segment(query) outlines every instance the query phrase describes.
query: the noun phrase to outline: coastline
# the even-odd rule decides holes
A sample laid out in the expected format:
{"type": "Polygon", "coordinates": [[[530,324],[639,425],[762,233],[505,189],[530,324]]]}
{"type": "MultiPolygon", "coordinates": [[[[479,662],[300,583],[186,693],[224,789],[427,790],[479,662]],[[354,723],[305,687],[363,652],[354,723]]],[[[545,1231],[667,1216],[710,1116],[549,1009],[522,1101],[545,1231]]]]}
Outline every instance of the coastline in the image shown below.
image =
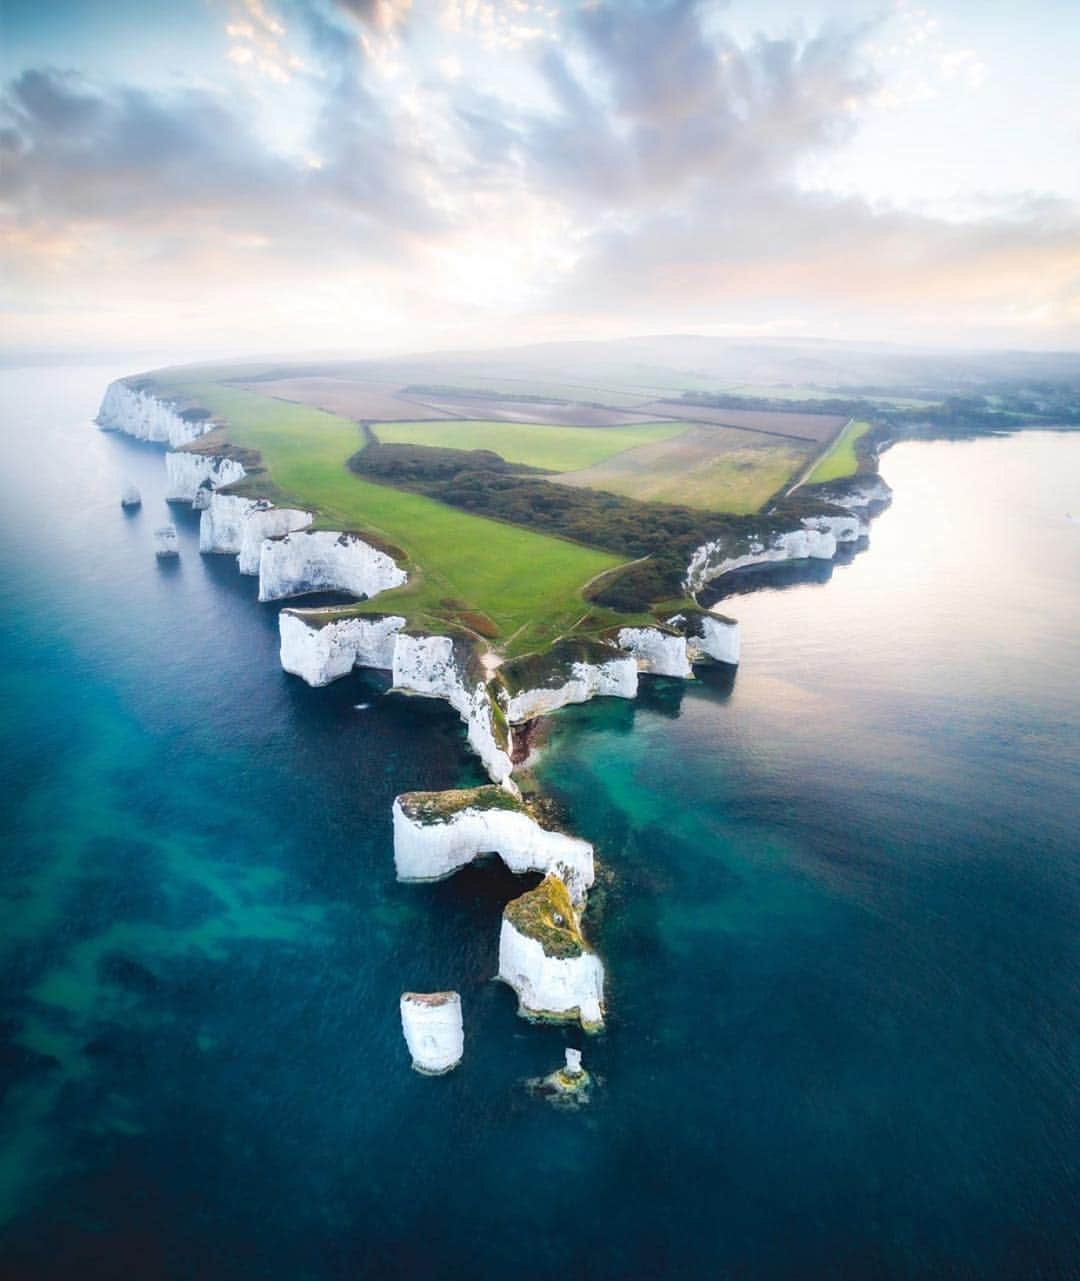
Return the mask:
{"type": "MultiPolygon", "coordinates": [[[[889,491],[877,472],[879,432],[871,427],[856,439],[857,472],[852,476],[783,495],[784,517],[763,513],[760,536],[750,535],[733,548],[725,540],[698,547],[687,566],[684,587],[692,606],[638,625],[611,628],[596,641],[555,640],[544,653],[509,661],[468,628],[445,635],[416,633],[404,617],[336,608],[286,607],[279,615],[282,667],[312,685],[324,685],[361,666],[390,670],[392,691],[449,701],[465,723],[467,740],[492,780],[540,829],[553,818],[535,776],[553,711],[600,697],[635,698],[642,675],[691,679],[700,662],[735,667],[739,660],[738,623],[715,608],[726,587],[763,566],[836,560],[839,551],[865,547],[871,518],[888,503],[889,491]],[[708,609],[698,606],[698,594],[711,585],[722,593],[708,609]]],[[[396,550],[358,533],[321,529],[318,510],[280,509],[266,499],[237,496],[246,477],[263,469],[255,451],[201,446],[198,437],[229,426],[193,404],[157,399],[153,387],[137,379],[109,385],[97,425],[168,446],[169,501],[187,503],[200,512],[200,552],[237,555],[241,572],[258,576],[260,602],[326,591],[345,591],[367,601],[409,581],[396,550]]],[[[517,991],[521,1017],[541,1021],[574,1016],[589,1033],[603,1027],[605,966],[580,933],[588,899],[582,888],[573,894],[572,923],[591,967],[586,977],[561,976],[554,985],[565,995],[552,999],[544,972],[556,963],[540,930],[521,936],[521,922],[536,919],[519,908],[539,891],[530,891],[506,905],[498,976],[517,991]],[[567,1017],[546,1008],[575,989],[576,980],[594,994],[568,998],[567,1017]]],[[[574,884],[560,863],[546,870],[553,885],[574,884]]],[[[521,852],[504,832],[499,852],[512,863],[521,852]]],[[[395,859],[398,845],[400,795],[395,805],[395,859]]]]}
{"type": "MultiPolygon", "coordinates": [[[[122,1158],[134,1177],[185,1197],[188,1155],[229,1175],[205,1259],[244,1200],[274,1222],[273,1250],[335,1249],[342,1236],[276,1214],[277,1192],[293,1170],[307,1187],[334,1170],[326,1195],[347,1205],[364,1152],[386,1152],[365,1243],[400,1240],[383,1228],[383,1207],[441,1206],[432,1233],[446,1251],[467,1250],[478,1195],[503,1224],[476,1258],[477,1274],[496,1275],[540,1214],[556,1217],[573,1187],[587,1185],[598,1209],[573,1230],[582,1249],[602,1230],[641,1256],[666,1246],[689,1274],[705,1273],[695,1246],[725,1216],[721,1260],[732,1267],[771,1232],[761,1199],[796,1225],[790,1258],[823,1260],[850,1246],[851,1207],[868,1223],[882,1198],[874,1179],[900,1173],[867,1129],[866,1101],[909,1136],[908,1159],[931,1178],[982,1180],[1008,1226],[1038,1226],[1060,1242],[1061,1155],[1054,1054],[1071,1000],[1052,963],[1066,939],[1062,876],[1073,863],[1066,725],[1076,725],[1075,689],[1064,683],[1074,627],[1055,601],[1076,601],[1069,482],[1078,441],[1032,438],[906,446],[881,459],[896,502],[872,533],[874,552],[832,575],[830,589],[760,590],[718,606],[741,618],[743,670],[644,683],[638,702],[608,698],[555,715],[539,778],[572,829],[602,855],[586,918],[610,972],[608,1034],[583,1041],[573,1025],[528,1027],[495,974],[501,905],[521,889],[496,859],[439,884],[399,886],[391,860],[393,783],[434,790],[484,782],[448,707],[378,697],[386,679],[360,672],[320,692],[276,670],[277,606],[255,609],[255,583],[226,558],[197,556],[199,514],[172,508],[182,542],[180,572],[160,573],[148,542],[165,490],[160,451],[86,429],[93,379],[76,378],[59,413],[49,383],[28,375],[18,385],[42,390],[25,425],[19,526],[47,511],[38,565],[10,550],[9,673],[38,671],[11,764],[53,739],[58,696],[74,752],[48,758],[53,786],[15,832],[13,895],[55,871],[57,917],[11,977],[17,1044],[37,1045],[44,1018],[69,1044],[129,1046],[139,1060],[84,1054],[26,1082],[35,1093],[81,1069],[80,1104],[88,1125],[109,1124],[115,1092],[146,1138],[89,1138],[72,1153],[69,1105],[28,1131],[47,1147],[29,1170],[74,1156],[79,1170],[24,1193],[28,1212],[42,1217],[93,1195],[99,1221],[119,1232],[134,1224],[128,1181],[93,1194],[90,1180],[122,1158]],[[462,1065],[435,1081],[412,1072],[396,1014],[401,989],[437,991],[444,976],[460,987],[468,1039],[462,1065]],[[566,1119],[527,1101],[522,1082],[545,1076],[577,1044],[599,1085],[582,1117],[566,1119]],[[697,1209],[656,1185],[663,1213],[644,1223],[626,1208],[670,1158],[703,1190],[697,1209]],[[76,967],[91,939],[127,964],[103,971],[88,999],[41,982],[76,967]],[[1046,1055],[1014,1057],[1010,1027],[1033,1017],[1046,1055]],[[981,507],[1003,510],[1021,480],[1017,523],[979,533],[981,507]],[[143,490],[144,519],[121,519],[115,497],[127,477],[143,490]],[[1008,1098],[1021,1100],[1038,1145],[1012,1143],[1008,1098]],[[1013,1198],[1017,1171],[1048,1207],[1037,1223],[1013,1198]],[[189,889],[191,875],[243,896],[224,902],[189,889]],[[120,979],[149,971],[161,985],[136,998],[120,979]],[[73,812],[63,794],[109,805],[108,816],[73,812]],[[483,1135],[471,1184],[460,1187],[461,1161],[483,1135]],[[74,582],[67,575],[81,545],[99,551],[74,582]],[[186,910],[162,921],[157,886],[186,910]],[[92,724],[83,699],[116,694],[92,724]],[[723,1167],[740,1169],[737,1189],[715,1185],[723,1167]],[[109,844],[81,844],[108,817],[109,844]],[[713,1142],[701,1145],[701,1111],[707,1108],[713,1142]],[[89,878],[71,879],[70,849],[89,878]],[[54,593],[68,608],[42,615],[54,593]],[[843,1204],[823,1192],[835,1177],[843,1204]]],[[[927,1197],[894,1180],[886,1195],[883,1249],[903,1248],[903,1224],[918,1224],[927,1269],[951,1257],[968,1221],[942,1226],[927,1197]]],[[[162,1227],[202,1241],[181,1204],[162,1227]]],[[[969,1242],[988,1272],[997,1247],[981,1232],[969,1242]]],[[[537,1277],[559,1270],[555,1248],[533,1264],[537,1277]]]]}

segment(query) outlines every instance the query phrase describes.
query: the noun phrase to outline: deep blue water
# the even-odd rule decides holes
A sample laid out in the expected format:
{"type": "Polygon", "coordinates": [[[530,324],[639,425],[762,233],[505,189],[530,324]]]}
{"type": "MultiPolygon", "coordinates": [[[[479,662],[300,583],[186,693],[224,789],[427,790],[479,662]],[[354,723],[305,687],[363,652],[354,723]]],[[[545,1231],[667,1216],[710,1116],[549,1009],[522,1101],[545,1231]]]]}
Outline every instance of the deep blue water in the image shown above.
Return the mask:
{"type": "Polygon", "coordinates": [[[520,1022],[510,990],[493,983],[500,907],[523,884],[491,864],[434,887],[398,886],[392,878],[390,804],[395,792],[478,780],[454,714],[439,704],[381,696],[382,683],[361,673],[318,692],[281,673],[276,658],[276,616],[226,558],[199,558],[195,518],[179,513],[183,556],[173,568],[155,563],[149,533],[165,518],[161,452],[94,430],[89,421],[112,369],[3,372],[2,711],[0,1258],[5,1275],[48,1278],[741,1278],[1076,1277],[1080,765],[1080,522],[1080,436],[1046,434],[955,444],[902,444],[883,460],[897,499],[874,527],[871,549],[821,583],[760,591],[728,603],[745,628],[743,667],[690,684],[650,681],[638,703],[600,702],[558,716],[541,773],[603,860],[587,922],[610,971],[610,1028],[583,1048],[602,1083],[587,1111],[563,1114],[526,1095],[521,1081],[551,1070],[580,1035],[520,1022]],[[452,986],[463,992],[468,1047],[462,1068],[435,1081],[410,1072],[396,1012],[401,989],[452,986]],[[117,499],[126,476],[143,489],[143,511],[125,517],[117,499]]]}

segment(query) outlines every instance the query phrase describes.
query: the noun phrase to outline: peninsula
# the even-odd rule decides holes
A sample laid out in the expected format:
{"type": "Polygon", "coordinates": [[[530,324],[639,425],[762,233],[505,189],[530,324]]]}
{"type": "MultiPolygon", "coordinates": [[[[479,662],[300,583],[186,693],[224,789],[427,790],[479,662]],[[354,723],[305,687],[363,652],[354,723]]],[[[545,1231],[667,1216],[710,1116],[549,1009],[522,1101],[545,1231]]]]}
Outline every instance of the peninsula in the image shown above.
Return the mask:
{"type": "MultiPolygon", "coordinates": [[[[738,623],[709,607],[708,595],[735,575],[785,562],[829,561],[857,550],[890,492],[877,473],[877,451],[893,438],[926,429],[927,405],[936,423],[950,419],[947,402],[809,392],[802,399],[672,389],[677,372],[652,373],[663,390],[609,364],[587,386],[540,372],[483,374],[468,361],[263,363],[170,368],[122,379],[107,388],[99,425],[165,445],[170,500],[200,510],[200,551],[237,557],[239,572],[257,577],[261,603],[322,595],[322,601],[280,610],[280,664],[311,686],[323,686],[362,666],[386,671],[393,690],[447,701],[463,720],[467,740],[492,783],[456,792],[401,794],[393,806],[395,867],[401,881],[441,880],[482,855],[497,854],[513,872],[544,877],[503,912],[498,975],[516,991],[522,1016],[600,1029],[605,1015],[604,966],[583,932],[588,893],[595,877],[593,848],[557,826],[528,769],[541,719],[564,706],[599,697],[635,698],[642,676],[691,679],[697,665],[739,663],[738,623]]],[[[405,994],[402,1009],[415,1063],[423,1068],[413,1029],[445,1001],[405,994]]],[[[1004,411],[984,422],[965,417],[958,430],[1015,427],[1004,411]]],[[[439,1070],[461,1059],[456,1041],[439,1070]]]]}

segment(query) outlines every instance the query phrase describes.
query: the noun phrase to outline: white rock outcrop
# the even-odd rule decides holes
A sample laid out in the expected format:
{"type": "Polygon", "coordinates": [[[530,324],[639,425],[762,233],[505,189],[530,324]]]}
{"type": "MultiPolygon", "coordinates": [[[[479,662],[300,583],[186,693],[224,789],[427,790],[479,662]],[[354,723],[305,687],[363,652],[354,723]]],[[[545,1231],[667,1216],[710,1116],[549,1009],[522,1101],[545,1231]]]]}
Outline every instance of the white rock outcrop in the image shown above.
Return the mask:
{"type": "Polygon", "coordinates": [[[555,877],[548,876],[540,887],[508,905],[503,916],[500,933],[498,978],[514,988],[519,1000],[519,1013],[525,1017],[555,1021],[578,1021],[586,1032],[598,1030],[603,1025],[604,969],[601,959],[582,942],[568,894],[555,877]],[[539,910],[557,919],[544,921],[545,929],[541,932],[521,923],[521,905],[535,896],[548,896],[554,888],[555,894],[539,910]],[[560,933],[569,937],[572,946],[559,948],[557,940],[560,933]]]}
{"type": "Polygon", "coordinates": [[[300,677],[312,686],[319,687],[348,674],[355,666],[392,669],[396,634],[405,624],[406,620],[398,616],[349,617],[317,624],[304,616],[303,612],[286,609],[279,614],[280,659],[283,670],[300,677]]]}
{"type": "Polygon", "coordinates": [[[394,690],[444,699],[452,705],[466,723],[468,743],[480,757],[490,777],[497,783],[509,778],[513,767],[509,752],[508,734],[497,737],[496,726],[501,717],[494,705],[485,680],[468,676],[466,659],[456,649],[452,638],[444,636],[414,636],[401,632],[396,636],[392,667],[392,682],[394,690]]]}
{"type": "Polygon", "coordinates": [[[505,706],[507,720],[512,724],[519,724],[550,713],[564,706],[586,702],[595,697],[617,697],[631,699],[636,697],[638,686],[638,664],[634,657],[613,652],[611,657],[600,662],[573,661],[569,666],[566,681],[550,687],[529,688],[518,691],[508,697],[505,706]]]}
{"type": "Polygon", "coordinates": [[[124,380],[116,380],[106,390],[97,418],[98,424],[105,429],[120,431],[142,440],[164,443],[175,449],[198,438],[214,427],[214,421],[208,417],[198,417],[190,411],[185,411],[172,401],[158,398],[150,390],[133,388],[124,380]]]}
{"type": "Polygon", "coordinates": [[[431,993],[405,992],[400,999],[400,1011],[403,1033],[411,1056],[413,1069],[428,1075],[440,1075],[456,1068],[463,1056],[464,1041],[461,997],[456,991],[431,993]]]}
{"type": "Polygon", "coordinates": [[[620,629],[617,635],[618,645],[633,656],[639,671],[657,675],[687,678],[693,676],[685,637],[666,633],[657,628],[634,627],[620,629]]]}
{"type": "Polygon", "coordinates": [[[238,554],[241,546],[245,518],[255,505],[255,500],[233,495],[211,493],[200,514],[199,543],[200,552],[207,554],[238,554]]]}
{"type": "Polygon", "coordinates": [[[813,490],[814,494],[823,500],[865,516],[869,508],[879,508],[889,503],[893,491],[879,474],[870,473],[853,477],[841,483],[826,484],[813,490]]]}
{"type": "Polygon", "coordinates": [[[832,531],[801,528],[751,539],[746,551],[735,555],[729,554],[727,542],[721,541],[708,542],[695,549],[688,566],[685,584],[690,591],[697,591],[709,582],[733,571],[771,563],[812,558],[832,559],[836,552],[836,538],[832,531]]]}
{"type": "Polygon", "coordinates": [[[595,878],[593,848],[587,841],[544,828],[496,787],[444,793],[415,793],[397,797],[393,805],[394,856],[397,879],[404,881],[428,881],[445,879],[483,854],[497,854],[514,873],[555,872],[567,887],[574,904],[581,905],[595,878]]]}
{"type": "Polygon", "coordinates": [[[249,575],[258,575],[263,540],[307,528],[313,520],[312,513],[296,509],[278,508],[263,499],[255,500],[227,494],[211,493],[200,518],[200,551],[207,553],[237,554],[240,572],[249,575]]]}
{"type": "Polygon", "coordinates": [[[153,536],[156,556],[160,559],[174,558],[179,556],[179,545],[177,531],[174,525],[168,524],[155,529],[153,536]]]}
{"type": "Polygon", "coordinates": [[[187,451],[168,452],[165,458],[167,478],[166,501],[195,502],[201,487],[215,490],[242,480],[246,474],[244,467],[237,461],[226,457],[187,451]]]}
{"type": "Polygon", "coordinates": [[[868,533],[869,525],[867,520],[855,513],[841,515],[818,515],[802,518],[803,528],[832,533],[838,545],[857,541],[868,533]]]}
{"type": "Polygon", "coordinates": [[[667,620],[669,625],[681,628],[685,635],[688,657],[692,663],[713,661],[737,666],[740,659],[740,635],[738,622],[722,615],[700,613],[688,618],[684,615],[676,615],[667,620]]]}
{"type": "Polygon", "coordinates": [[[338,591],[369,598],[384,590],[404,584],[408,577],[390,556],[367,543],[357,533],[303,530],[278,537],[264,539],[261,545],[259,568],[259,600],[263,602],[316,592],[338,591]]]}

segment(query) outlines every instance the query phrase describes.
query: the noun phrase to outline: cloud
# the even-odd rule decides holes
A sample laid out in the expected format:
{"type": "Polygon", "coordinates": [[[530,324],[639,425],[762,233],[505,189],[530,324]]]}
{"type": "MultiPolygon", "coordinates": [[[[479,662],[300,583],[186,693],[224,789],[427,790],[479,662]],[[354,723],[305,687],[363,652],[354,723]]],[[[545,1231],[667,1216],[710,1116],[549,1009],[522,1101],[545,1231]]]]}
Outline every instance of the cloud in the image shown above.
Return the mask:
{"type": "Polygon", "coordinates": [[[385,34],[391,32],[404,24],[412,7],[412,0],[335,0],[340,8],[374,30],[385,34]]]}
{"type": "MultiPolygon", "coordinates": [[[[865,334],[995,323],[1075,332],[1080,324],[1080,217],[1068,202],[1001,198],[952,223],[829,192],[830,161],[885,89],[866,50],[882,33],[876,26],[828,24],[807,34],[737,41],[720,25],[716,10],[690,0],[599,0],[563,10],[526,1],[444,0],[440,22],[422,25],[407,3],[311,0],[232,0],[225,25],[227,61],[201,79],[124,85],[49,66],[26,69],[0,94],[0,212],[8,273],[26,310],[56,308],[85,325],[106,291],[118,314],[162,320],[170,303],[214,335],[236,314],[281,327],[283,345],[325,344],[328,329],[359,343],[395,325],[421,343],[461,318],[486,342],[510,331],[523,338],[571,319],[576,332],[773,324],[779,315],[806,329],[865,334]],[[816,160],[817,191],[799,185],[809,158],[816,160]]],[[[945,75],[969,86],[981,65],[974,51],[944,52],[924,21],[905,29],[905,39],[945,75]]]]}
{"type": "Polygon", "coordinates": [[[803,193],[793,188],[775,186],[731,191],[721,203],[705,195],[694,205],[588,236],[563,302],[569,309],[588,305],[595,315],[646,312],[656,324],[751,323],[771,314],[802,316],[804,325],[827,333],[869,327],[895,334],[955,337],[984,328],[1014,329],[1031,316],[1063,331],[1080,323],[1080,218],[1068,202],[1037,202],[963,223],[951,223],[903,211],[874,209],[861,199],[803,193]]]}
{"type": "MultiPolygon", "coordinates": [[[[875,27],[829,24],[808,38],[756,39],[741,46],[724,34],[707,34],[695,0],[602,2],[581,10],[572,47],[546,51],[538,64],[554,108],[547,112],[501,112],[479,98],[465,105],[463,117],[481,167],[564,201],[574,212],[575,266],[554,288],[553,304],[570,313],[587,310],[596,319],[635,314],[639,326],[674,327],[710,322],[756,322],[770,314],[801,315],[809,325],[875,324],[917,332],[927,326],[1009,324],[1023,314],[1074,327],[1080,315],[1080,214],[1066,202],[1001,204],[962,224],[870,205],[866,200],[801,189],[799,167],[811,154],[827,155],[858,128],[859,105],[880,90],[862,49],[875,27]]],[[[947,64],[954,74],[969,76],[979,64],[967,51],[947,64]]],[[[930,20],[907,34],[917,44],[933,39],[930,20]]]]}
{"type": "Polygon", "coordinates": [[[288,83],[294,74],[303,69],[304,62],[289,46],[285,23],[261,0],[231,0],[231,19],[226,23],[225,31],[230,43],[227,56],[234,65],[253,70],[270,81],[280,84],[288,83]]]}
{"type": "Polygon", "coordinates": [[[854,126],[848,104],[874,87],[872,75],[854,65],[853,55],[865,28],[830,27],[807,41],[757,39],[745,49],[726,36],[707,37],[696,0],[597,4],[579,11],[571,50],[547,48],[538,62],[554,111],[495,113],[481,101],[464,104],[463,123],[473,131],[477,153],[501,164],[511,152],[521,166],[523,179],[575,202],[612,209],[668,205],[705,181],[743,182],[766,172],[783,175],[811,148],[832,145],[849,136],[854,126]],[[508,146],[508,128],[514,131],[514,146],[508,146]]]}

